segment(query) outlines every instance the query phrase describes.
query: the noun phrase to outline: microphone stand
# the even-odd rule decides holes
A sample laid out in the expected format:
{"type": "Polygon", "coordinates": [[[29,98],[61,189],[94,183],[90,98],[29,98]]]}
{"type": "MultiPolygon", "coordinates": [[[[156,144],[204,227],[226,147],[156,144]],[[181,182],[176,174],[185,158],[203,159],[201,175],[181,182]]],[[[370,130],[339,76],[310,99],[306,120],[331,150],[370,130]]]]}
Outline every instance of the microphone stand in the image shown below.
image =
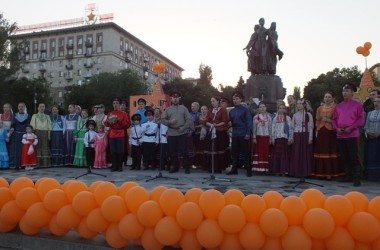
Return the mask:
{"type": "MultiPolygon", "coordinates": [[[[305,116],[309,114],[308,113],[306,109],[306,107],[304,107],[303,111],[301,127],[301,148],[300,146],[301,151],[299,155],[299,157],[304,157],[304,151],[307,145],[303,145],[305,144],[304,140],[305,141],[303,137],[307,135],[305,132],[306,132],[305,116]]],[[[311,182],[306,181],[306,176],[304,167],[301,167],[301,176],[299,180],[292,188],[294,189],[300,185],[303,184],[307,184],[323,187],[323,185],[311,182]]],[[[307,132],[311,133],[314,131],[309,131],[307,132]]],[[[308,144],[308,137],[307,140],[306,144],[308,144]]]]}
{"type": "Polygon", "coordinates": [[[161,178],[167,179],[178,180],[178,178],[168,177],[163,176],[162,173],[163,155],[163,146],[161,142],[161,122],[158,122],[158,128],[157,133],[159,137],[158,138],[158,144],[160,147],[160,160],[159,164],[158,173],[157,175],[146,180],[146,182],[148,182],[152,180],[155,180],[161,178]]]}
{"type": "MultiPolygon", "coordinates": [[[[211,138],[211,173],[209,178],[203,178],[207,180],[201,183],[203,184],[208,181],[218,181],[231,182],[231,180],[230,179],[220,178],[216,178],[214,174],[214,153],[215,139],[216,138],[211,138]]],[[[212,137],[212,133],[210,133],[211,137],[212,137]]],[[[215,127],[211,128],[214,129],[215,129],[215,127]]]]}

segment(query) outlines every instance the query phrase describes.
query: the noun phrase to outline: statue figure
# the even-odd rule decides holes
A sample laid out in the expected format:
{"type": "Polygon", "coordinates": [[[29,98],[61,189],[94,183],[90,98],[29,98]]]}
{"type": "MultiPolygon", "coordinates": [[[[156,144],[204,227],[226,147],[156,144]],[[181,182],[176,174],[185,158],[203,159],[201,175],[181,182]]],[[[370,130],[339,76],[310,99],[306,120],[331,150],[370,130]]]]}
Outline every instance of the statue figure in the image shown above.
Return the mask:
{"type": "Polygon", "coordinates": [[[266,29],[264,26],[265,22],[264,18],[260,18],[259,25],[255,25],[254,32],[251,36],[250,40],[247,45],[243,50],[248,50],[246,51],[248,58],[248,69],[253,75],[260,74],[269,74],[273,75],[276,73],[277,55],[280,61],[284,53],[278,48],[277,40],[278,36],[276,29],[276,23],[272,22],[270,29],[266,29]]]}

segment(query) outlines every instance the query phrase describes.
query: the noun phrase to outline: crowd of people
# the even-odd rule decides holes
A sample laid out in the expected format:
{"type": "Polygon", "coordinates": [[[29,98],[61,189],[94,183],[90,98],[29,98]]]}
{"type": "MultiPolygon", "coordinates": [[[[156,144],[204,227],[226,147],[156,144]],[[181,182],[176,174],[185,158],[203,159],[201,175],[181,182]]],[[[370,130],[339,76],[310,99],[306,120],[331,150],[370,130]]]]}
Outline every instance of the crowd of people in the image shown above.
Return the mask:
{"type": "Polygon", "coordinates": [[[342,94],[344,100],[337,105],[331,92],[326,92],[320,105],[314,113],[306,99],[295,100],[294,96],[287,96],[288,106],[281,99],[277,103],[277,111],[272,114],[268,112],[264,102],[258,103],[257,109],[250,109],[243,103],[244,97],[241,92],[234,92],[232,96],[233,107],[229,108],[229,100],[225,97],[211,97],[209,108],[193,101],[190,111],[180,103],[181,93],[174,91],[170,94],[172,105],[165,110],[155,107],[149,107],[143,98],[138,99],[138,110],[130,116],[123,101],[117,97],[112,100],[113,110],[106,115],[104,104],[94,106],[90,112],[73,104],[68,105],[67,115],[59,115],[59,106],[53,106],[49,115],[45,113],[45,104],[39,103],[37,114],[29,115],[25,103],[21,102],[17,106],[18,112],[13,113],[11,105],[6,103],[0,116],[0,168],[5,169],[9,168],[30,170],[34,168],[69,166],[93,168],[111,168],[111,171],[122,171],[127,164],[128,154],[132,159],[130,170],[160,169],[175,173],[182,167],[187,175],[194,168],[199,168],[212,173],[238,174],[238,168],[244,168],[248,177],[254,174],[271,174],[307,178],[312,176],[329,180],[338,178],[345,182],[353,182],[354,186],[360,186],[363,175],[369,180],[380,180],[380,95],[378,90],[370,91],[370,104],[365,106],[353,98],[356,88],[352,83],[343,86],[342,94]],[[364,148],[364,156],[359,157],[359,148],[364,148]]]}

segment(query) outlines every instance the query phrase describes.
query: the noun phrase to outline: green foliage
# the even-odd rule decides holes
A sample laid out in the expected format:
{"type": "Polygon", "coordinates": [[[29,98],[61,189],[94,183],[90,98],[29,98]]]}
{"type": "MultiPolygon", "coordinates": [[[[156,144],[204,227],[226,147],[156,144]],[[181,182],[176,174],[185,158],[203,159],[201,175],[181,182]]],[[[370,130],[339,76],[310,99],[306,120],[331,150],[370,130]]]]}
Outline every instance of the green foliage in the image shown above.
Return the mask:
{"type": "Polygon", "coordinates": [[[18,80],[11,80],[7,82],[0,85],[0,96],[2,103],[9,103],[15,108],[19,102],[24,102],[28,108],[28,112],[31,114],[35,113],[35,104],[38,105],[38,103],[44,103],[48,108],[52,102],[50,95],[50,86],[45,79],[40,78],[38,79],[29,80],[25,78],[22,78],[18,80]]]}
{"type": "Polygon", "coordinates": [[[310,80],[307,85],[304,89],[304,98],[308,99],[311,103],[313,109],[316,109],[320,104],[323,99],[323,95],[327,92],[330,92],[335,98],[338,103],[342,100],[342,88],[345,83],[351,83],[357,86],[360,84],[361,77],[361,73],[356,66],[349,68],[341,68],[343,69],[336,68],[324,74],[319,75],[318,78],[310,80]]]}
{"type": "Polygon", "coordinates": [[[301,94],[300,87],[294,87],[293,94],[293,95],[297,101],[298,100],[301,99],[301,94]]]}
{"type": "Polygon", "coordinates": [[[78,85],[74,85],[70,88],[68,88],[69,92],[64,97],[65,102],[67,105],[71,103],[80,105],[83,108],[89,109],[93,106],[99,104],[104,104],[107,111],[112,110],[112,99],[117,96],[128,101],[131,95],[144,95],[147,91],[148,87],[142,77],[138,75],[138,73],[130,69],[126,69],[115,73],[101,73],[92,77],[90,81],[80,86],[78,85]]]}
{"type": "Polygon", "coordinates": [[[212,84],[212,79],[213,79],[212,75],[212,71],[211,67],[208,66],[203,64],[200,64],[199,69],[200,78],[198,82],[198,84],[202,85],[203,86],[211,86],[212,84]]]}
{"type": "Polygon", "coordinates": [[[11,76],[15,74],[20,67],[20,61],[19,56],[20,54],[21,44],[17,44],[11,41],[10,36],[14,33],[17,28],[16,23],[10,23],[6,18],[5,20],[1,14],[0,17],[0,83],[3,83],[8,80],[11,76]]]}
{"type": "Polygon", "coordinates": [[[243,93],[244,91],[245,86],[245,82],[242,76],[240,76],[239,81],[238,80],[237,84],[235,88],[235,91],[239,91],[243,93]]]}

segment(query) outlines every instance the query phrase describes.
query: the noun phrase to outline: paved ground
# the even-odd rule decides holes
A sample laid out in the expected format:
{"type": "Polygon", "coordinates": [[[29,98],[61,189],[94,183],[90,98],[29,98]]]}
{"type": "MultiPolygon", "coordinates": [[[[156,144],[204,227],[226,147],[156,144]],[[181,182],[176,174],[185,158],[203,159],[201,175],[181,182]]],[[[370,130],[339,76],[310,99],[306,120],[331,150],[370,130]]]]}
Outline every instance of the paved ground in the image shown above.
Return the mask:
{"type": "MultiPolygon", "coordinates": [[[[321,190],[327,197],[336,194],[345,194],[351,191],[358,191],[363,193],[370,199],[380,195],[380,182],[373,182],[363,181],[361,187],[353,187],[352,183],[342,183],[335,181],[308,179],[296,187],[295,186],[300,179],[295,178],[266,175],[255,175],[252,177],[246,177],[243,169],[239,170],[239,175],[228,176],[224,174],[215,174],[216,180],[210,180],[210,174],[198,169],[192,169],[190,174],[185,174],[183,168],[177,173],[170,174],[166,171],[162,172],[163,177],[177,178],[178,179],[159,178],[148,181],[147,180],[158,175],[158,171],[146,170],[132,171],[125,167],[123,172],[112,172],[108,169],[100,170],[93,170],[93,173],[104,174],[106,177],[91,174],[78,178],[88,185],[97,180],[101,180],[113,182],[117,186],[128,181],[135,181],[148,190],[152,190],[156,186],[162,185],[171,188],[176,188],[184,192],[191,188],[196,187],[204,189],[216,189],[222,192],[232,189],[238,189],[247,195],[252,193],[261,195],[267,191],[272,190],[280,192],[283,196],[298,195],[307,188],[315,188],[321,190]],[[218,180],[218,178],[228,178],[229,181],[218,180]],[[313,185],[307,182],[311,182],[322,186],[313,185]]],[[[9,234],[0,234],[0,249],[26,249],[21,246],[28,246],[27,249],[110,249],[105,242],[103,237],[99,236],[90,241],[80,239],[74,232],[63,238],[49,236],[46,232],[41,232],[38,236],[32,237],[25,236],[16,231],[9,234]]],[[[1,170],[0,175],[10,182],[15,179],[22,176],[26,176],[35,181],[43,177],[51,177],[56,179],[62,183],[86,173],[86,169],[80,168],[58,168],[36,169],[32,171],[17,170],[1,170]]],[[[140,247],[133,246],[126,249],[141,249],[140,247]]]]}

